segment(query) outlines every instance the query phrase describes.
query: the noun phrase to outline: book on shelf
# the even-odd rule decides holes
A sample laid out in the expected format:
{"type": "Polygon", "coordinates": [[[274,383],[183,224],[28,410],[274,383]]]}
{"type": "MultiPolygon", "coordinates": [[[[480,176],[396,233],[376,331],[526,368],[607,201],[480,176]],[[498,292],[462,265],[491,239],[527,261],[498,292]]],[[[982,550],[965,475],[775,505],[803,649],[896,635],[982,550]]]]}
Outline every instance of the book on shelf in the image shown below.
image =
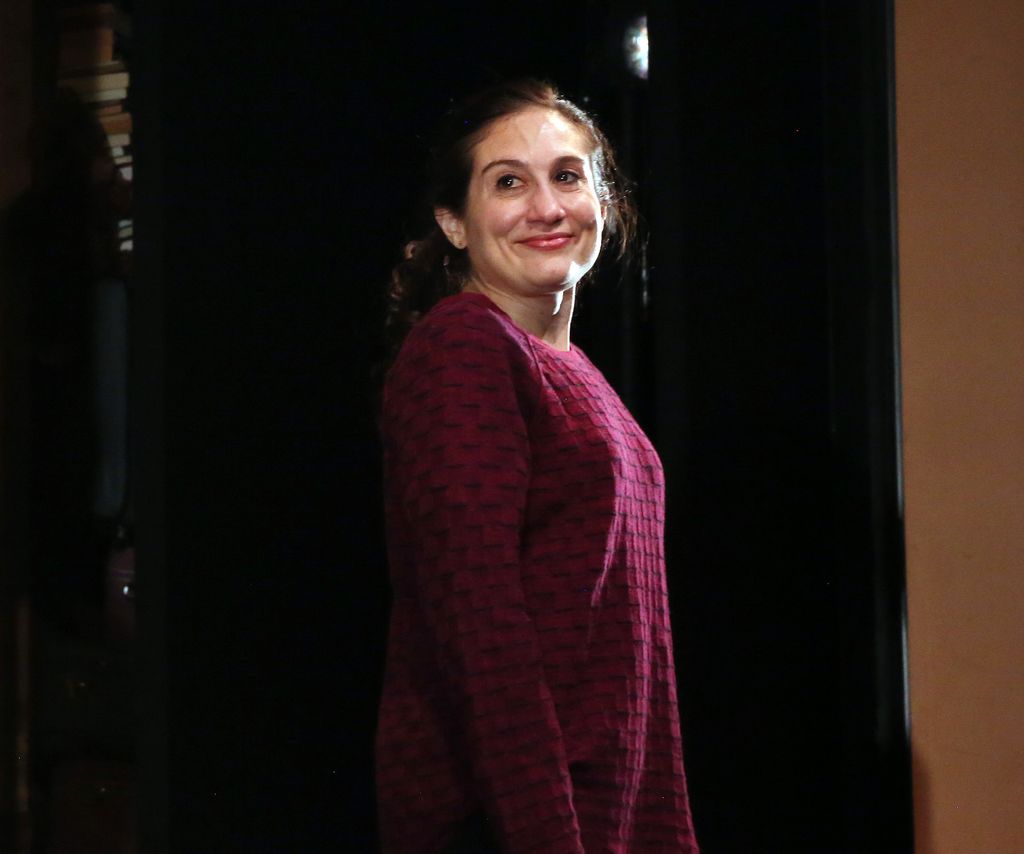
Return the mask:
{"type": "Polygon", "coordinates": [[[83,102],[92,103],[94,102],[105,103],[126,99],[127,95],[127,89],[125,88],[85,92],[77,92],[79,97],[83,102]]]}
{"type": "Polygon", "coordinates": [[[87,66],[59,68],[58,72],[60,79],[80,78],[127,72],[127,67],[121,59],[110,59],[112,60],[87,66]]]}
{"type": "Polygon", "coordinates": [[[123,92],[126,97],[129,81],[129,74],[126,70],[107,73],[93,73],[76,76],[63,77],[60,81],[60,85],[73,90],[85,99],[93,95],[100,96],[116,92],[123,92]]]}
{"type": "Polygon", "coordinates": [[[87,29],[62,30],[58,37],[58,69],[65,71],[101,66],[114,62],[114,31],[111,24],[87,29]]]}
{"type": "Polygon", "coordinates": [[[132,130],[132,117],[131,113],[122,111],[117,113],[110,114],[98,115],[97,119],[108,136],[108,137],[123,134],[130,134],[132,130]]]}
{"type": "Polygon", "coordinates": [[[109,147],[126,147],[131,144],[130,134],[124,133],[117,133],[113,134],[108,134],[107,141],[109,147]]]}

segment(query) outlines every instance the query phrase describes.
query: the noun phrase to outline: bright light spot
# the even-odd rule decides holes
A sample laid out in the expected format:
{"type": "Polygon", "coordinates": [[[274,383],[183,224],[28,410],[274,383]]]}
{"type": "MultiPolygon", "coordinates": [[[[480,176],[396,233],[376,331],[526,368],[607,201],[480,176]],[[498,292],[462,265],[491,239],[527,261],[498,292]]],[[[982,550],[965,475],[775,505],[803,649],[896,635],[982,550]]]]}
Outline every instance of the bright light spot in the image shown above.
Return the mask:
{"type": "Polygon", "coordinates": [[[649,57],[647,19],[645,15],[637,19],[627,28],[624,41],[627,67],[638,77],[644,80],[648,79],[649,57]]]}

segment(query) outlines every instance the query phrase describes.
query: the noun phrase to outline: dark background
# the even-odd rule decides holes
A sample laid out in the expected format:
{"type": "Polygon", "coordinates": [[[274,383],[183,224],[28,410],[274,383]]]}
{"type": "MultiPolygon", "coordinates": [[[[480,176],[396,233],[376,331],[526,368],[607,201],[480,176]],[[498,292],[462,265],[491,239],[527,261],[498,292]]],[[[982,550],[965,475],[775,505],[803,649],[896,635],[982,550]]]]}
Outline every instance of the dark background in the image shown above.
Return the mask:
{"type": "Polygon", "coordinates": [[[133,96],[136,130],[136,263],[133,350],[140,629],[146,656],[141,743],[144,851],[374,851],[372,742],[388,606],[374,405],[385,280],[403,242],[412,235],[425,133],[450,101],[498,76],[547,76],[596,113],[634,176],[649,235],[646,265],[605,273],[585,294],[573,335],[608,375],[658,444],[669,483],[668,553],[686,757],[697,832],[706,852],[907,852],[912,851],[905,699],[891,153],[891,11],[885,2],[589,2],[553,7],[436,3],[425,9],[301,2],[262,7],[250,3],[136,0],[133,96]],[[647,83],[630,78],[622,63],[622,27],[645,10],[651,27],[652,71],[647,83]]]}

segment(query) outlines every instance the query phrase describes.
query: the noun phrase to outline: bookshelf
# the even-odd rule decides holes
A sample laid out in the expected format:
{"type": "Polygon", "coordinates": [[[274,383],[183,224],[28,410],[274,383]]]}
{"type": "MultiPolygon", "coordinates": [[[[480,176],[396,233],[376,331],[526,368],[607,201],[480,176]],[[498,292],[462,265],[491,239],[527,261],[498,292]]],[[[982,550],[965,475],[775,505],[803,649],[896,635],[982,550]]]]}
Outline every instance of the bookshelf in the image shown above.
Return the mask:
{"type": "Polygon", "coordinates": [[[134,227],[133,209],[132,36],[130,3],[62,0],[13,0],[0,10],[0,67],[5,79],[0,107],[5,134],[0,136],[0,203],[3,213],[4,273],[0,295],[0,528],[4,553],[0,566],[0,831],[0,851],[22,854],[66,852],[132,854],[137,850],[135,823],[137,697],[134,631],[134,562],[128,527],[127,421],[128,330],[134,227]]]}
{"type": "MultiPolygon", "coordinates": [[[[133,177],[132,116],[129,104],[131,75],[128,65],[132,32],[130,15],[114,3],[89,3],[60,6],[57,11],[56,79],[58,88],[72,93],[89,108],[105,134],[108,151],[118,180],[129,192],[133,177]]],[[[117,222],[119,251],[127,256],[126,265],[129,260],[133,242],[133,220],[127,208],[117,222]]]]}

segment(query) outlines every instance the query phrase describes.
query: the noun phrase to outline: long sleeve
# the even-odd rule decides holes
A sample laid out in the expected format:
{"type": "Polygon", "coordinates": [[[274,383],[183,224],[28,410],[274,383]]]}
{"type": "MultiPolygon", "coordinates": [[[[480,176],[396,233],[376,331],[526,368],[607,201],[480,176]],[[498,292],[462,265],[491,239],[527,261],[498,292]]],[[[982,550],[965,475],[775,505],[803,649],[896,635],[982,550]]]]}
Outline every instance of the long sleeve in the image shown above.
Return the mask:
{"type": "Polygon", "coordinates": [[[399,520],[399,570],[393,577],[396,597],[412,603],[434,653],[444,695],[456,719],[452,722],[471,770],[475,792],[508,852],[583,853],[562,732],[544,670],[536,628],[525,606],[520,567],[521,535],[531,470],[531,455],[526,418],[530,405],[531,367],[526,357],[491,318],[479,317],[476,324],[423,328],[392,371],[385,391],[383,427],[387,479],[399,520]]]}

